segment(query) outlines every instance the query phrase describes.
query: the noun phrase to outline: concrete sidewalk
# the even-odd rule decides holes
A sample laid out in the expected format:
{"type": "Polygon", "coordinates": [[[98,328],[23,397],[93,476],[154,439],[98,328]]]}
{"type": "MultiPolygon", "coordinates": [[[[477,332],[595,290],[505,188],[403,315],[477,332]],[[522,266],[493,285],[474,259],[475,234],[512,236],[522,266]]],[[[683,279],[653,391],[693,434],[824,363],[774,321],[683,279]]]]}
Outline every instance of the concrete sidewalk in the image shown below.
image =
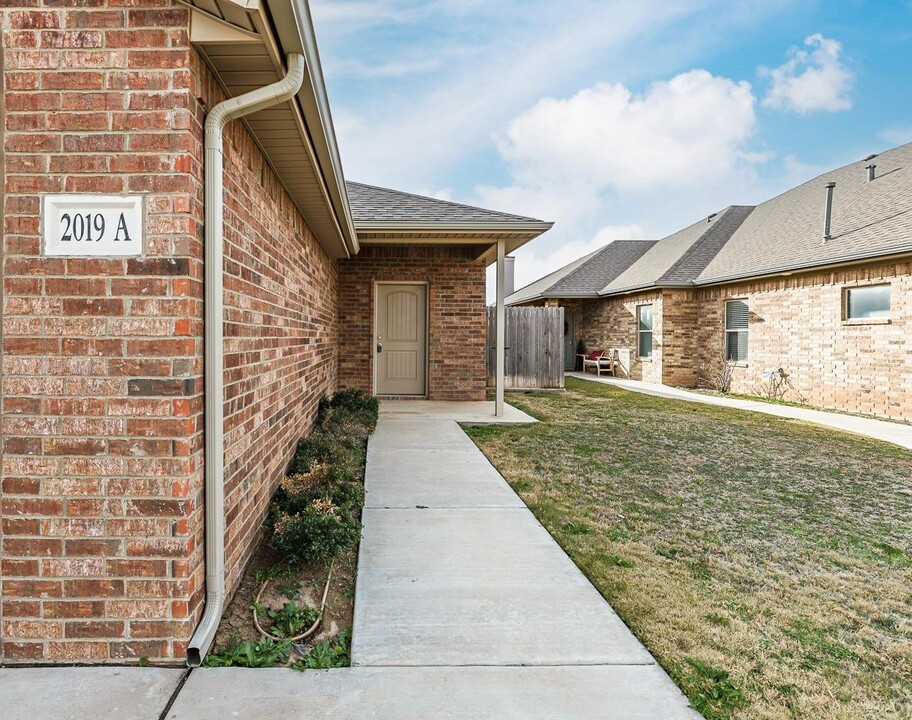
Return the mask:
{"type": "MultiPolygon", "coordinates": [[[[314,672],[202,669],[193,672],[168,716],[171,720],[214,720],[226,717],[290,717],[398,720],[402,718],[521,720],[670,720],[699,718],[687,700],[456,423],[452,415],[473,422],[478,413],[425,405],[415,409],[384,403],[379,426],[369,443],[366,484],[367,496],[358,571],[351,669],[314,672]]],[[[533,421],[513,414],[513,421],[533,421]]]]}
{"type": "MultiPolygon", "coordinates": [[[[369,443],[363,532],[358,573],[351,669],[299,672],[281,669],[202,668],[191,671],[154,668],[0,668],[0,716],[5,720],[97,720],[110,717],[129,720],[222,720],[227,717],[402,720],[694,720],[700,717],[675,685],[539,523],[456,422],[494,422],[490,404],[441,404],[383,403],[380,424],[369,443]]],[[[532,418],[511,407],[502,422],[535,422],[532,418]]]]}
{"type": "Polygon", "coordinates": [[[0,719],[5,720],[104,720],[111,717],[120,720],[159,720],[173,694],[188,671],[183,669],[123,667],[44,667],[30,668],[0,667],[0,719]]]}
{"type": "Polygon", "coordinates": [[[892,422],[838,413],[753,400],[703,394],[665,385],[626,379],[603,377],[573,371],[566,376],[600,383],[643,394],[719,406],[760,413],[782,418],[800,420],[884,441],[912,450],[912,425],[892,422]]]}

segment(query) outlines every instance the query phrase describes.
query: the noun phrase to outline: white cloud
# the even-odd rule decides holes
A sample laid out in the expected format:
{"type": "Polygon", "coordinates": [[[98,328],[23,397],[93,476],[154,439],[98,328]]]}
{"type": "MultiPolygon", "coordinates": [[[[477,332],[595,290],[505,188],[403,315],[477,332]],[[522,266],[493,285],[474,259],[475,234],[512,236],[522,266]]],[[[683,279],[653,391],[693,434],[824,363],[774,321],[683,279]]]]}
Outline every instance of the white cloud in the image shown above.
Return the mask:
{"type": "MultiPolygon", "coordinates": [[[[347,124],[337,132],[347,173],[352,178],[408,189],[430,184],[449,184],[470,157],[475,160],[493,154],[491,133],[546,93],[563,92],[577,77],[594,75],[601,64],[611,68],[620,76],[646,77],[658,65],[663,67],[675,63],[675,51],[670,48],[629,61],[646,38],[707,11],[707,0],[681,0],[673,4],[660,0],[583,0],[567,5],[544,0],[504,0],[497,2],[442,0],[421,3],[414,0],[378,0],[377,7],[365,2],[316,3],[314,12],[329,89],[337,112],[342,108],[363,117],[363,122],[347,124]],[[352,62],[352,42],[357,43],[356,62],[352,62]]],[[[726,22],[728,5],[714,0],[713,17],[720,23],[726,22]]]]}
{"type": "Polygon", "coordinates": [[[849,95],[854,83],[854,74],[840,59],[842,47],[838,41],[827,38],[818,32],[807,37],[804,42],[808,50],[793,48],[789,51],[790,59],[782,65],[772,69],[760,68],[760,75],[771,79],[771,85],[762,105],[781,110],[789,110],[803,114],[819,111],[833,112],[850,109],[853,105],[849,95]]]}
{"type": "Polygon", "coordinates": [[[480,204],[557,222],[554,229],[530,247],[517,252],[517,283],[529,282],[616,238],[642,239],[644,220],[651,230],[666,229],[665,223],[679,220],[681,211],[694,218],[719,208],[716,198],[729,193],[738,174],[750,173],[753,165],[768,159],[766,155],[747,153],[745,146],[755,127],[754,98],[749,84],[714,76],[705,70],[693,70],[653,84],[640,96],[620,84],[599,83],[566,99],[545,98],[512,120],[498,143],[499,152],[509,167],[513,182],[505,187],[476,186],[480,204]],[[661,218],[653,211],[645,219],[638,209],[661,202],[673,218],[661,218]],[[613,216],[613,223],[605,226],[605,218],[613,216]]]}
{"type": "Polygon", "coordinates": [[[510,164],[515,178],[523,185],[542,186],[567,185],[634,193],[665,188],[677,188],[707,181],[729,172],[737,163],[740,150],[755,128],[754,97],[749,84],[715,76],[704,70],[692,70],[665,81],[653,83],[645,94],[638,96],[622,85],[602,83],[583,90],[567,100],[545,98],[513,120],[498,147],[503,158],[510,164]]]}

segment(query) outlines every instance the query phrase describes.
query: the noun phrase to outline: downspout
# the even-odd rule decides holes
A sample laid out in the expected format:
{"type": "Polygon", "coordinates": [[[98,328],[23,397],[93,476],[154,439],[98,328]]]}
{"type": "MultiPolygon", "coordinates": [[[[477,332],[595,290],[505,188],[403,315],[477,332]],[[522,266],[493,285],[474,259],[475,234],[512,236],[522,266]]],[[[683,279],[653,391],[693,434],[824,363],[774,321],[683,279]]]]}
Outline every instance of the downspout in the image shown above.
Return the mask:
{"type": "Polygon", "coordinates": [[[282,103],[294,97],[302,86],[305,70],[305,60],[302,54],[289,54],[287,58],[288,72],[280,81],[219,103],[208,114],[205,124],[205,268],[205,297],[205,540],[206,602],[203,616],[190,641],[187,652],[187,666],[198,667],[211,646],[224,609],[225,591],[224,572],[225,568],[224,468],[223,404],[224,400],[223,293],[223,129],[229,121],[282,103]]]}

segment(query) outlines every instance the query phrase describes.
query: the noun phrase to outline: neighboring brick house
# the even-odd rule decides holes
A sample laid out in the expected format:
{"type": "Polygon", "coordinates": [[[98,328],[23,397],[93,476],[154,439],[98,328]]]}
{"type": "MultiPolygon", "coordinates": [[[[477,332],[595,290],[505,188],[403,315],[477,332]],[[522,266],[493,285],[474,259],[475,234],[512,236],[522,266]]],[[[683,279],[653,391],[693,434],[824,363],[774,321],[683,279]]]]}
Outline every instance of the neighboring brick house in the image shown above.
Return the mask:
{"type": "Polygon", "coordinates": [[[511,250],[548,229],[545,223],[344,182],[307,5],[303,0],[199,1],[196,10],[172,0],[101,0],[87,4],[35,0],[26,7],[0,9],[2,160],[2,485],[0,489],[0,663],[182,661],[205,608],[211,613],[215,571],[209,556],[224,548],[224,594],[230,597],[257,542],[266,506],[299,437],[309,431],[320,397],[344,386],[378,392],[377,296],[386,301],[391,343],[385,368],[395,394],[448,399],[479,399],[484,393],[484,277],[498,242],[511,250]],[[117,228],[116,240],[143,237],[136,253],[120,245],[108,254],[83,245],[75,251],[53,232],[97,240],[114,229],[94,212],[59,229],[54,208],[80,202],[91,194],[102,204],[136,200],[134,219],[117,228]],[[281,100],[258,101],[263,109],[223,126],[222,173],[205,173],[213,158],[205,128],[217,103],[274,83],[292,88],[281,100]],[[223,184],[222,234],[213,218],[217,203],[206,197],[216,175],[223,184]],[[206,515],[207,508],[225,526],[221,539],[206,515]],[[410,336],[421,316],[426,346],[410,336]],[[206,373],[206,360],[222,364],[223,372],[206,373]],[[375,193],[387,193],[385,203],[370,202],[375,193]],[[222,285],[216,301],[205,296],[222,285]]]}
{"type": "Polygon", "coordinates": [[[912,341],[909,322],[912,297],[912,146],[906,144],[822,175],[755,207],[731,207],[658,242],[622,269],[612,264],[610,280],[594,272],[571,293],[559,281],[568,274],[579,278],[617,242],[507,297],[507,304],[555,304],[572,308],[579,318],[575,333],[590,348],[618,348],[627,352],[631,378],[687,386],[712,384],[729,360],[732,392],[751,394],[766,393],[771,372],[781,369],[787,377],[781,386],[786,398],[822,407],[906,420],[912,418],[912,341]]]}

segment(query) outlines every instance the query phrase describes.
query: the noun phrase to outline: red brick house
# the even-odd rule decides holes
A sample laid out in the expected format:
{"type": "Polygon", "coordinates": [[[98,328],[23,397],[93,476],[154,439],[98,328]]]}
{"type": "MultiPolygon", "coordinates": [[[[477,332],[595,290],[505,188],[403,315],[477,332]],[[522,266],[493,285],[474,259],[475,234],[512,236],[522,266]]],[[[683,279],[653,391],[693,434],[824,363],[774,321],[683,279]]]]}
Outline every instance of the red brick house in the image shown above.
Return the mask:
{"type": "Polygon", "coordinates": [[[565,306],[572,317],[570,345],[580,338],[589,348],[620,348],[632,378],[681,386],[705,385],[718,376],[728,360],[733,393],[761,394],[771,372],[781,369],[787,376],[786,398],[827,408],[909,420],[912,416],[912,347],[910,317],[912,310],[912,143],[828,172],[755,207],[730,207],[657,242],[638,244],[636,253],[616,242],[508,296],[508,305],[549,304],[565,306]]]}
{"type": "Polygon", "coordinates": [[[484,399],[485,266],[547,229],[548,223],[345,182],[305,0],[235,1],[103,0],[89,4],[37,1],[0,10],[3,140],[0,149],[3,170],[2,441],[0,663],[199,661],[208,648],[222,605],[234,590],[258,538],[266,506],[299,437],[309,431],[319,398],[341,387],[359,387],[376,394],[451,399],[484,399]]]}

